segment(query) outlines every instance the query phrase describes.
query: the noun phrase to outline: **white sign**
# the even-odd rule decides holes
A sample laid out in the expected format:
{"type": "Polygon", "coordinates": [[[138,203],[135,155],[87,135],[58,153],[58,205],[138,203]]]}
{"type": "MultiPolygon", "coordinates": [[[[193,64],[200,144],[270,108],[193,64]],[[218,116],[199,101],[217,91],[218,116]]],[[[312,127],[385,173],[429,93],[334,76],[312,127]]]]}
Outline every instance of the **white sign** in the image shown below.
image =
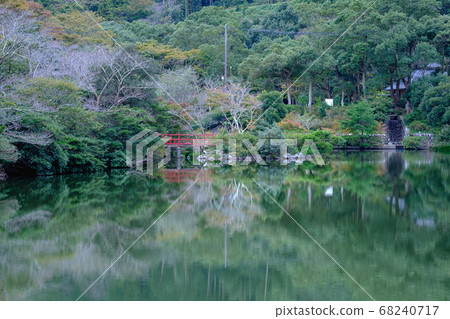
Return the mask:
{"type": "Polygon", "coordinates": [[[329,106],[333,106],[334,101],[332,100],[334,99],[325,99],[325,103],[329,106]]]}

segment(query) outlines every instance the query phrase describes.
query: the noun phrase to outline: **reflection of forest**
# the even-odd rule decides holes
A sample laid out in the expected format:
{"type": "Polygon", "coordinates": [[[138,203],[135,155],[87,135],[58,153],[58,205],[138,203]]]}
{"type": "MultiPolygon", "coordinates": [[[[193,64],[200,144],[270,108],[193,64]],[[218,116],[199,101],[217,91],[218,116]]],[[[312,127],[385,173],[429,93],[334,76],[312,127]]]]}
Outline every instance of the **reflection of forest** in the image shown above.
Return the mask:
{"type": "MultiPolygon", "coordinates": [[[[324,300],[329,299],[364,300],[368,298],[279,208],[251,179],[254,178],[283,206],[377,299],[411,300],[415,299],[444,300],[450,297],[450,266],[449,205],[450,183],[448,177],[450,156],[422,153],[371,152],[362,153],[336,154],[331,164],[325,167],[252,167],[216,168],[213,174],[214,182],[197,183],[84,297],[91,299],[208,300],[324,300]]],[[[144,229],[154,221],[189,184],[169,184],[160,179],[150,179],[125,172],[114,172],[110,175],[85,175],[8,181],[0,187],[0,299],[76,299],[144,229]]]]}

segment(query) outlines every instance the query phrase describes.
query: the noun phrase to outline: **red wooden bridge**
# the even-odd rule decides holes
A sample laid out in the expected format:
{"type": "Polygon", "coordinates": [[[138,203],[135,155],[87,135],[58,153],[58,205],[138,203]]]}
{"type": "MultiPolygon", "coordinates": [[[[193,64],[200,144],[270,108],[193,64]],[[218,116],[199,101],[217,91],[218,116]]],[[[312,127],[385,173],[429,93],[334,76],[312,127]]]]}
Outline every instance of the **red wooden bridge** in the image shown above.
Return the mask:
{"type": "Polygon", "coordinates": [[[214,134],[184,134],[178,133],[176,134],[160,134],[162,138],[170,138],[165,144],[165,145],[178,147],[185,146],[199,145],[204,146],[211,144],[211,140],[214,136],[214,134]]]}

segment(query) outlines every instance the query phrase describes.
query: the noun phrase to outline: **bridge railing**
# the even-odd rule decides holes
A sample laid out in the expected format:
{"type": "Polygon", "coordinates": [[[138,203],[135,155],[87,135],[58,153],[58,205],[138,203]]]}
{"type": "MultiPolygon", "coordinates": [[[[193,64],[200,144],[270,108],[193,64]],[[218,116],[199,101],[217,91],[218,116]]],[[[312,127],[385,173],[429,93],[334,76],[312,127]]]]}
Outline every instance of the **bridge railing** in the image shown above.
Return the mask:
{"type": "Polygon", "coordinates": [[[196,144],[194,143],[198,143],[201,145],[209,145],[210,143],[210,139],[214,137],[214,134],[185,134],[178,133],[174,134],[161,134],[160,133],[161,137],[166,137],[170,138],[165,144],[165,145],[174,146],[188,146],[196,144]]]}

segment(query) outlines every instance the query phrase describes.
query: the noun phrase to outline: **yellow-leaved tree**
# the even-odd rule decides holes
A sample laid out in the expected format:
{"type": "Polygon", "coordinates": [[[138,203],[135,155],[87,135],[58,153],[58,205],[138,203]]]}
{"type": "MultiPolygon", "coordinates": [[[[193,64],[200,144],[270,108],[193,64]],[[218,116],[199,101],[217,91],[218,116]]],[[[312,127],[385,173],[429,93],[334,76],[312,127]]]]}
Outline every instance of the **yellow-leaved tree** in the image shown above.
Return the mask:
{"type": "Polygon", "coordinates": [[[144,43],[137,43],[137,49],[145,56],[157,60],[162,63],[163,67],[171,69],[182,65],[195,64],[198,60],[200,56],[200,49],[193,49],[189,51],[183,51],[177,48],[174,48],[169,45],[161,44],[154,40],[149,41],[144,43]]]}
{"type": "Polygon", "coordinates": [[[45,23],[44,28],[49,31],[55,39],[70,45],[78,44],[79,45],[87,44],[91,45],[93,44],[112,45],[112,41],[111,37],[115,36],[108,31],[106,31],[99,25],[103,20],[92,12],[82,12],[75,10],[70,12],[58,14],[50,18],[47,23],[45,23]]]}

